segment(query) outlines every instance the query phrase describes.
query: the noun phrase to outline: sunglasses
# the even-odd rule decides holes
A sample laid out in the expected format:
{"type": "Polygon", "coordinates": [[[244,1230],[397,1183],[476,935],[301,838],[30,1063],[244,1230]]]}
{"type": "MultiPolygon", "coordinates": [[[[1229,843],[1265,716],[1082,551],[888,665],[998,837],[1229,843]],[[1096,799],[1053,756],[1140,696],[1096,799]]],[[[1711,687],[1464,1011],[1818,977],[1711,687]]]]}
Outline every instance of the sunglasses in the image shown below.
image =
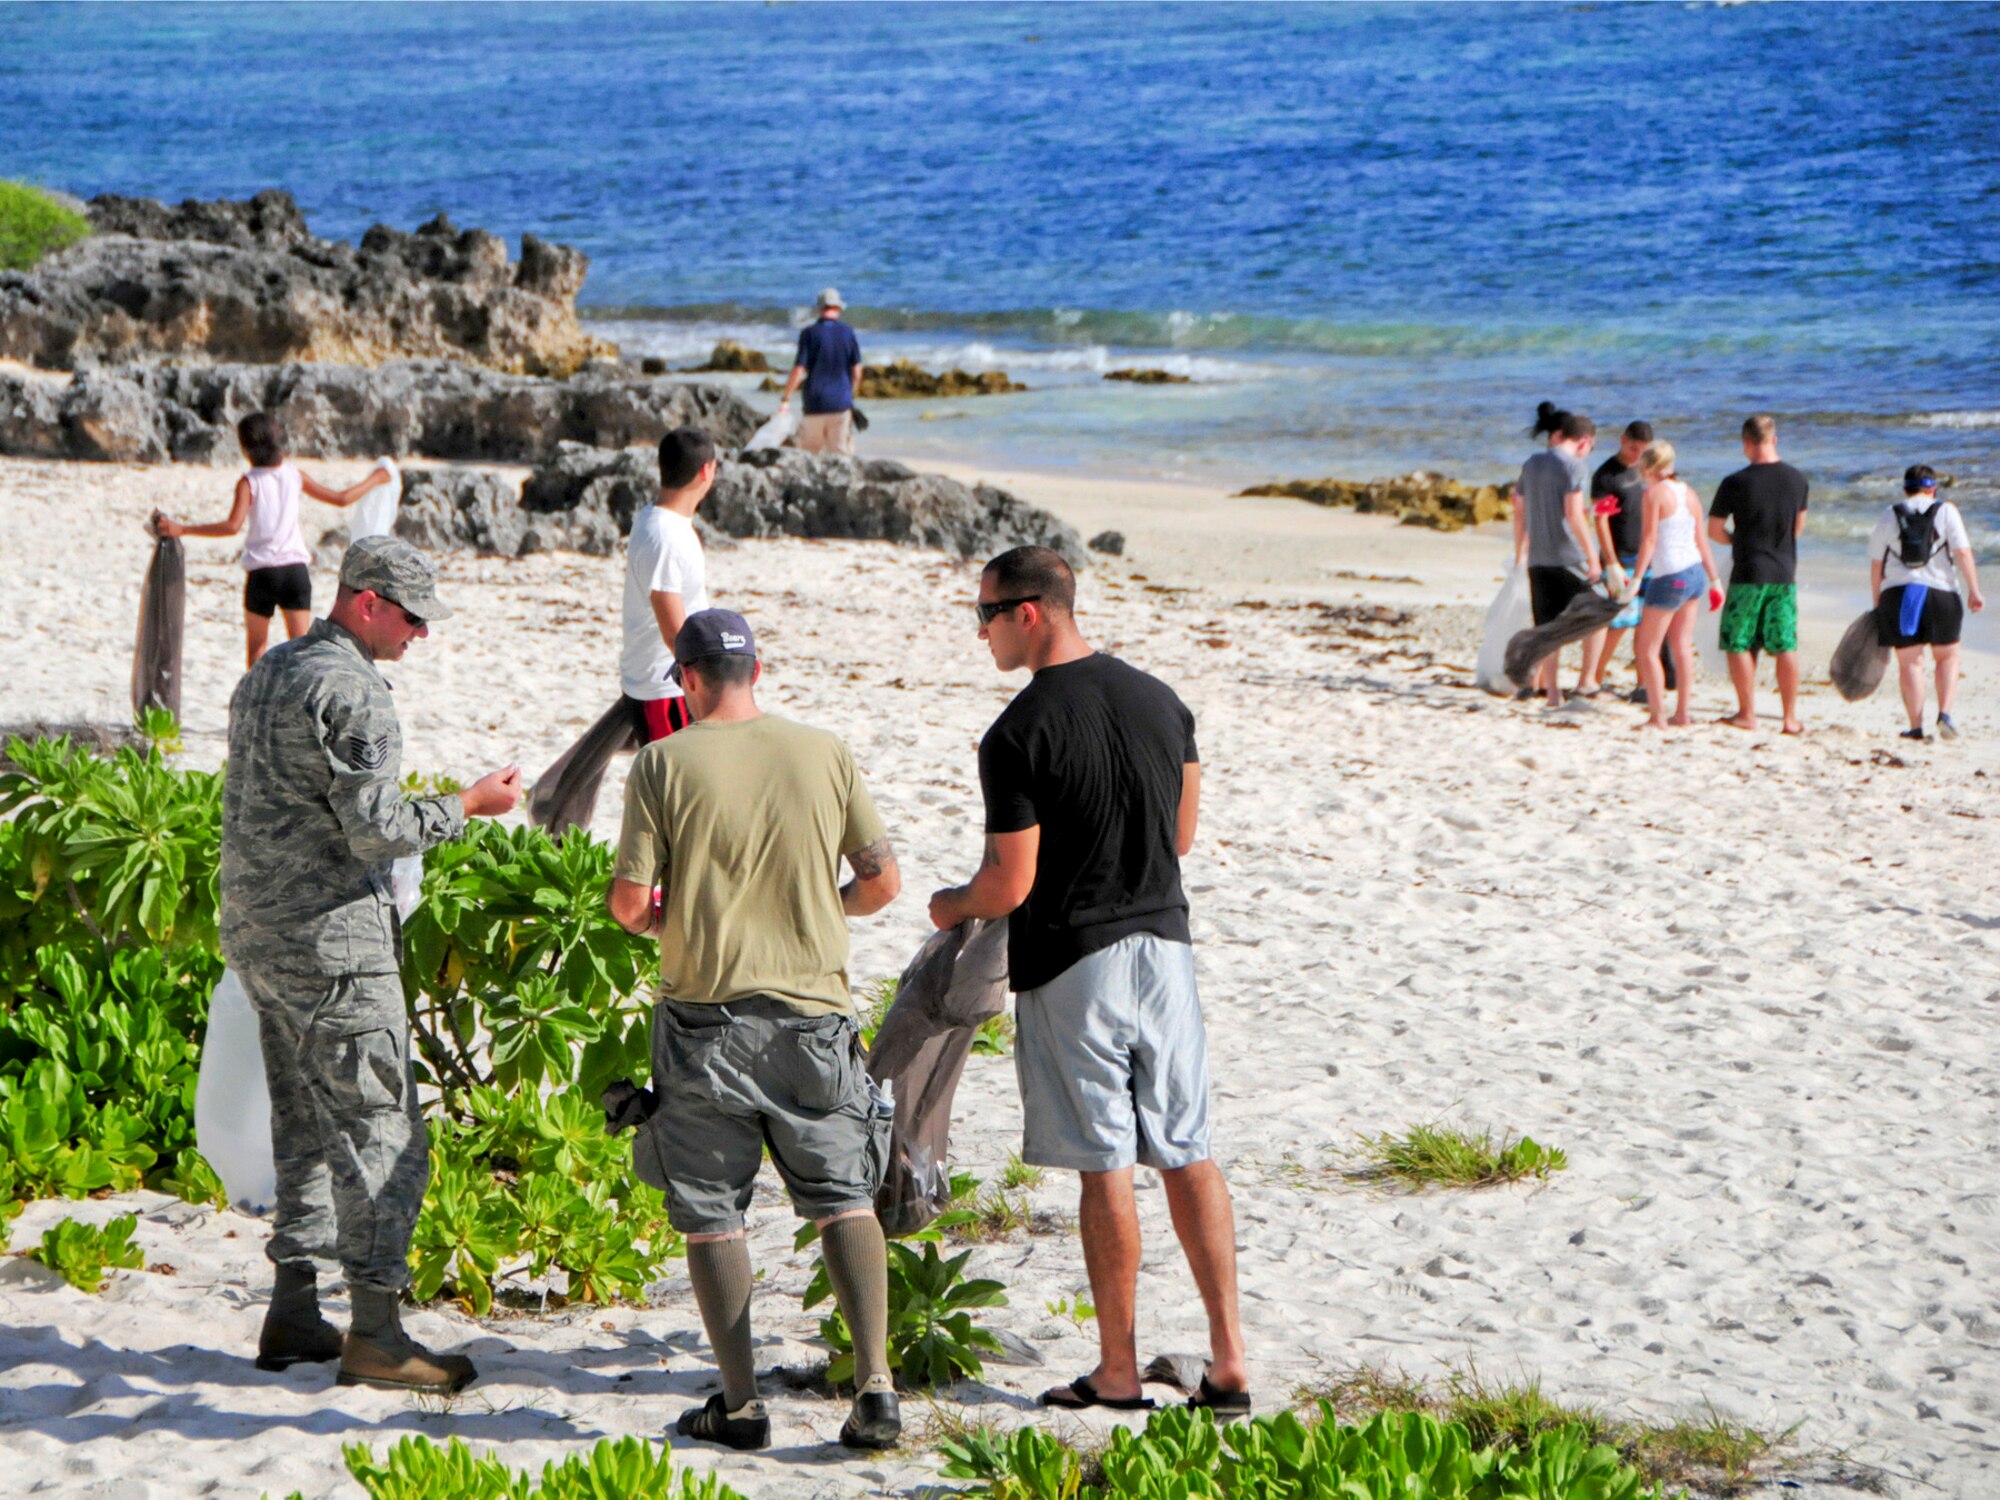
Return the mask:
{"type": "Polygon", "coordinates": [[[1000,615],[1022,604],[1039,601],[1041,596],[1034,595],[1008,599],[976,603],[975,608],[979,622],[983,626],[989,624],[1000,615]]]}
{"type": "Polygon", "coordinates": [[[410,629],[423,629],[427,623],[425,619],[414,614],[397,601],[389,600],[403,617],[410,629]]]}

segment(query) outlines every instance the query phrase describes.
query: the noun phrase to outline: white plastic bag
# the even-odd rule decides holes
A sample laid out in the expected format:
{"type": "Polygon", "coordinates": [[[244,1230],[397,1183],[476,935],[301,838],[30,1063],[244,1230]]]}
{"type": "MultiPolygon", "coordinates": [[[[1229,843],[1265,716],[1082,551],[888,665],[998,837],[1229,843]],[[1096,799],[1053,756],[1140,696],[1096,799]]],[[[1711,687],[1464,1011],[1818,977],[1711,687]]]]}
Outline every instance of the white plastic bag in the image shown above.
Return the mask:
{"type": "MultiPolygon", "coordinates": [[[[275,1170],[271,1134],[270,1098],[258,1020],[239,979],[227,967],[213,992],[199,1069],[194,1113],[197,1149],[221,1179],[233,1207],[256,1216],[269,1212],[275,1201],[275,1170]]],[[[420,854],[394,860],[391,870],[392,894],[400,919],[407,921],[421,901],[423,858],[420,854]]]]}
{"type": "Polygon", "coordinates": [[[1531,628],[1533,623],[1526,569],[1517,563],[1512,566],[1485,616],[1484,631],[1475,669],[1475,684],[1488,693],[1511,697],[1516,690],[1504,672],[1504,656],[1508,642],[1519,631],[1531,628]]]}
{"type": "Polygon", "coordinates": [[[197,1148],[222,1181],[232,1206],[252,1214],[268,1213],[275,1200],[275,1172],[271,1134],[270,1098],[261,1048],[259,1023],[239,979],[226,968],[213,993],[200,1063],[194,1111],[197,1148]]]}
{"type": "Polygon", "coordinates": [[[393,532],[402,494],[402,479],[398,466],[391,458],[385,456],[377,459],[375,468],[389,474],[389,483],[374,488],[352,506],[349,530],[352,541],[393,532]]]}
{"type": "Polygon", "coordinates": [[[778,412],[755,432],[745,447],[745,451],[780,447],[800,429],[802,419],[791,406],[781,406],[778,412]]]}

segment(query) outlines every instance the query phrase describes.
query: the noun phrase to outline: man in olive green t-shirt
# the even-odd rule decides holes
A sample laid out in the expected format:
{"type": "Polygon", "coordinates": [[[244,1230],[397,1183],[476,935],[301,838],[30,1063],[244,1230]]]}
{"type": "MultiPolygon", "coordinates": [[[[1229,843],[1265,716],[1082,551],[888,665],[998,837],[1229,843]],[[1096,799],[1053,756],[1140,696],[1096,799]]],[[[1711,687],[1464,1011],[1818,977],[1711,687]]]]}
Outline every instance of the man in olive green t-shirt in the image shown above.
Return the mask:
{"type": "Polygon", "coordinates": [[[893,1448],[902,1430],[886,1352],[886,1249],[873,1206],[888,1148],[889,1118],[874,1102],[851,1009],[846,918],[879,912],[899,891],[900,877],[883,826],[844,742],[829,733],[761,713],[753,691],[761,668],[748,622],[728,610],[703,610],[687,617],[674,641],[675,666],[695,722],[640,752],[627,785],[623,825],[607,903],[621,926],[660,937],[660,985],[652,1032],[654,1112],[634,1141],[635,1169],[666,1194],[669,1220],[688,1239],[690,1280],[720,1369],[723,1390],[677,1421],[679,1434],[744,1449],[768,1446],[771,1424],[756,1383],[749,1322],[751,1275],[743,1217],[766,1144],[800,1215],[818,1224],[829,1278],[855,1340],[857,1395],[840,1441],[862,1449],[893,1448]],[[836,884],[843,856],[855,878],[836,884]]]}

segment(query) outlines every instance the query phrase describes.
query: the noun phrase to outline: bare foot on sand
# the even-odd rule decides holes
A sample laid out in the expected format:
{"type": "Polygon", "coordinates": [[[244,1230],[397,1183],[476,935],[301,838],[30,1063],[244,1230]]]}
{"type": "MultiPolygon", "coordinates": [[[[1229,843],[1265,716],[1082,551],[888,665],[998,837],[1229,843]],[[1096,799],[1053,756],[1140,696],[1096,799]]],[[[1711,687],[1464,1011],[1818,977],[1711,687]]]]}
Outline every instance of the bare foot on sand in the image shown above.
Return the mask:
{"type": "Polygon", "coordinates": [[[1634,730],[1640,731],[1651,730],[1658,730],[1663,731],[1667,726],[1666,721],[1655,718],[1649,718],[1633,726],[1634,730]]]}
{"type": "Polygon", "coordinates": [[[1690,727],[1695,723],[1690,714],[1678,714],[1667,722],[1673,727],[1690,727]]]}
{"type": "Polygon", "coordinates": [[[1716,720],[1718,724],[1742,730],[1754,732],[1758,727],[1757,720],[1753,717],[1745,719],[1741,714],[1716,720]]]}
{"type": "Polygon", "coordinates": [[[1806,733],[1804,727],[1800,721],[1794,720],[1786,720],[1783,725],[1781,732],[1786,735],[1802,736],[1806,733]]]}

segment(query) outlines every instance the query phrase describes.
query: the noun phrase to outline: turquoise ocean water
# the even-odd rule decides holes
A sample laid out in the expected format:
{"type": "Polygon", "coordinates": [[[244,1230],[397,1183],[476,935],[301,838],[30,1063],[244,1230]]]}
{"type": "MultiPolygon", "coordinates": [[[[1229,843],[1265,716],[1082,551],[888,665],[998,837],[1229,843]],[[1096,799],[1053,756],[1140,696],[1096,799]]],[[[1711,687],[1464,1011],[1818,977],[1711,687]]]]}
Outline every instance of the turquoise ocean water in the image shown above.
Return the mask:
{"type": "Polygon", "coordinates": [[[1906,463],[1947,471],[1985,549],[2000,546],[2000,9],[1984,5],[1580,6],[9,7],[0,10],[0,173],[75,191],[210,196],[289,188],[321,232],[352,237],[377,219],[409,227],[436,212],[512,236],[530,230],[583,246],[594,260],[582,301],[628,352],[694,357],[723,334],[781,351],[818,285],[841,286],[871,356],[1006,369],[1035,388],[1021,397],[879,411],[874,440],[905,454],[1234,480],[1437,468],[1476,479],[1508,475],[1528,450],[1520,431],[1543,396],[1615,424],[1642,414],[1681,446],[1684,471],[1705,485],[1736,463],[1735,426],[1750,409],[1780,413],[1786,453],[1816,481],[1815,552],[1848,555],[1906,463]],[[1158,365],[1196,376],[1189,386],[1129,390],[1102,382],[1106,367],[1158,365]]]}

